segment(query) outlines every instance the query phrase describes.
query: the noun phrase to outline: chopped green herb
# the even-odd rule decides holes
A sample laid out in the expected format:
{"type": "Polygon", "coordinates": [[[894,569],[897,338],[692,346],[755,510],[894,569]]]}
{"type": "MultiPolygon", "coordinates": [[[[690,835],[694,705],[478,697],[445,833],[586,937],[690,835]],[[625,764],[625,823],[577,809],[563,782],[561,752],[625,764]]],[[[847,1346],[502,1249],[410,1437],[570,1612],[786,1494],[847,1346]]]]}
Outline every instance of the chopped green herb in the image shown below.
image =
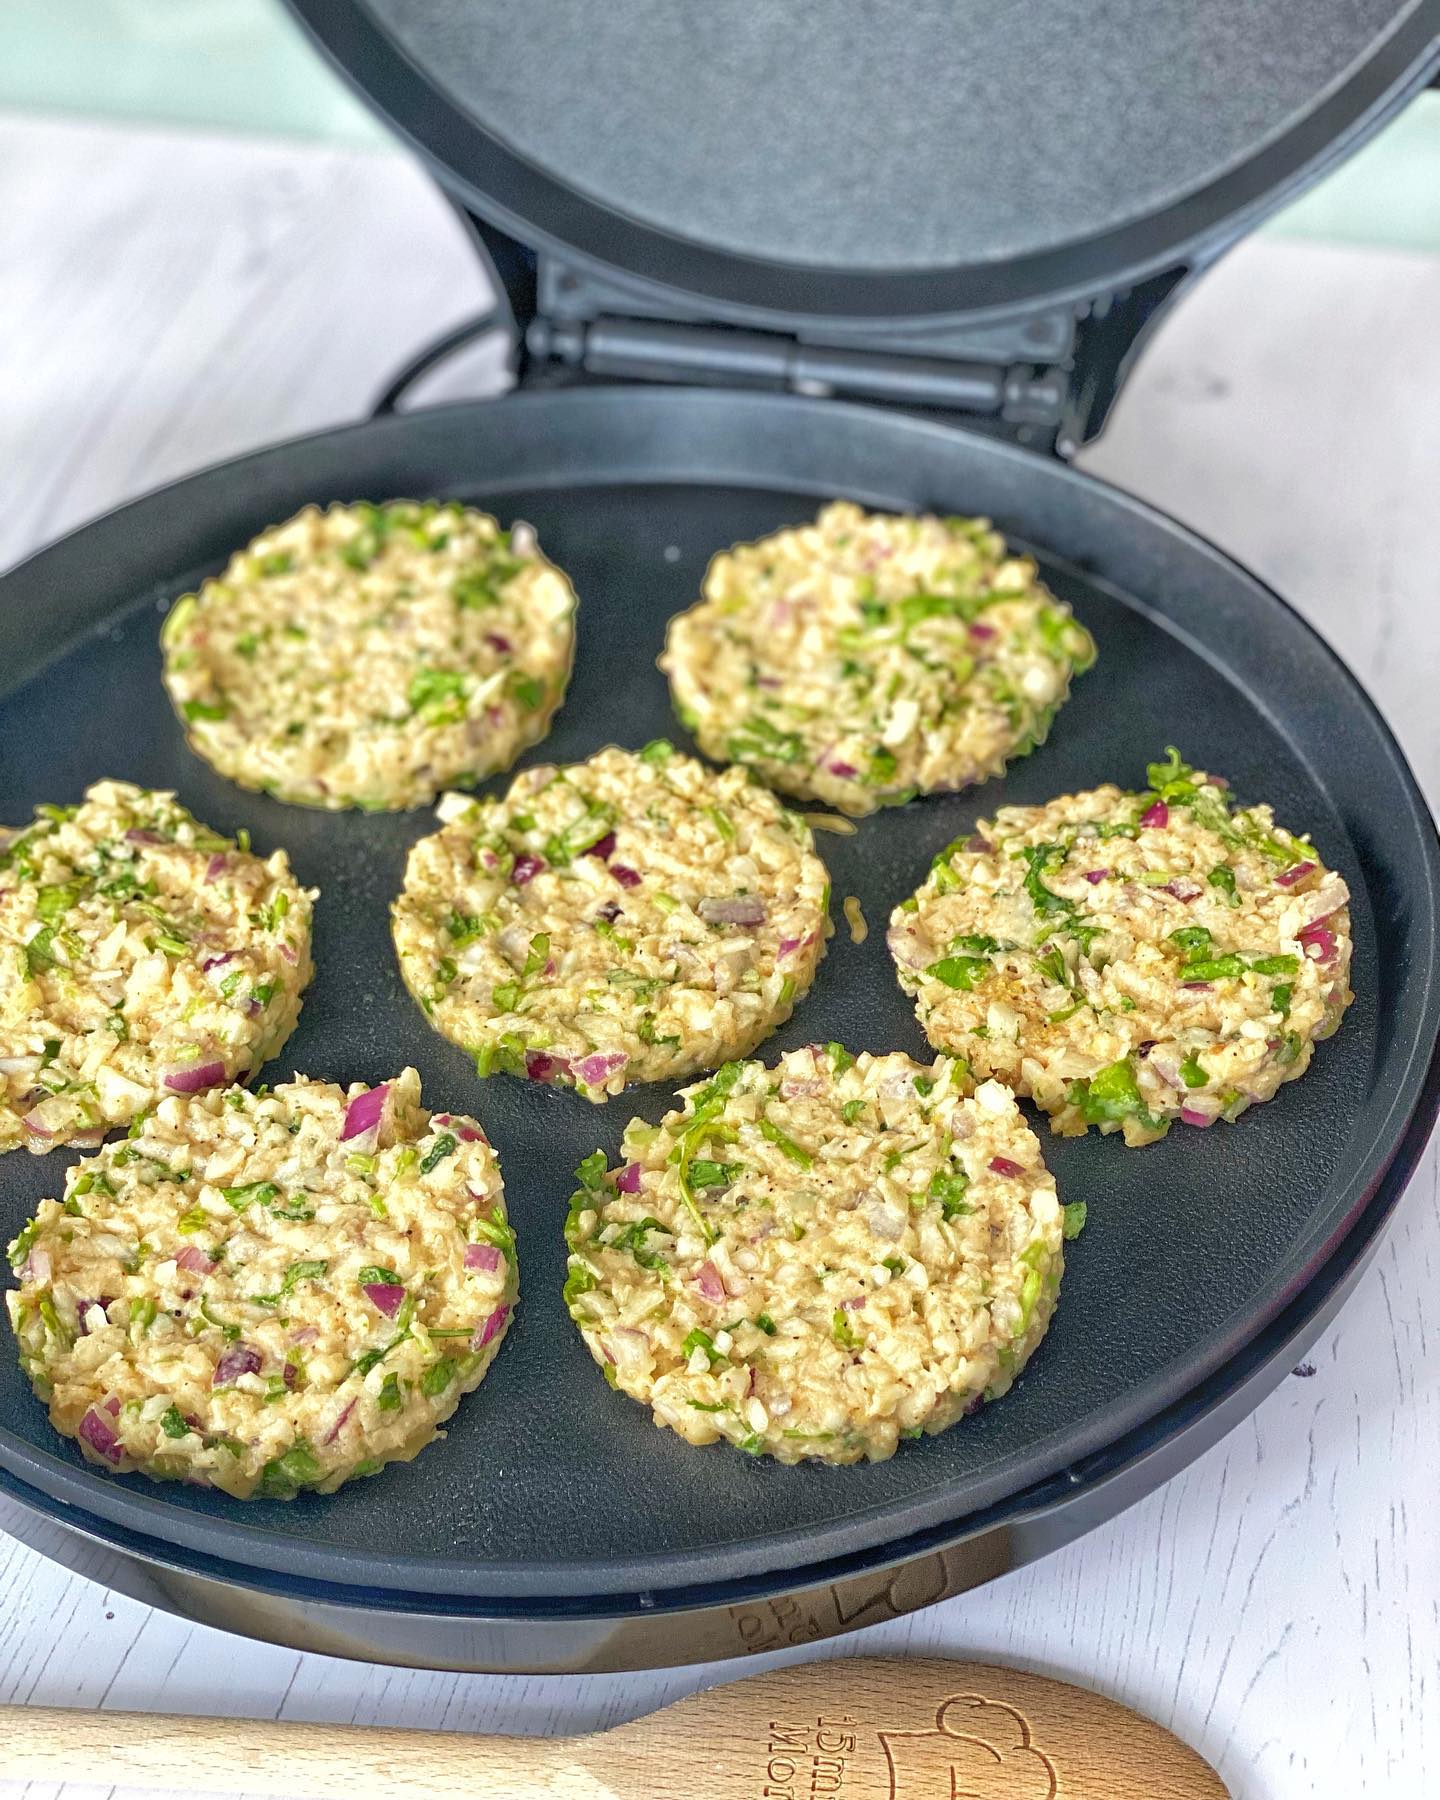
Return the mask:
{"type": "Polygon", "coordinates": [[[1297,972],[1300,965],[1300,959],[1292,955],[1281,954],[1252,960],[1249,966],[1256,973],[1263,975],[1289,975],[1297,972]]]}
{"type": "Polygon", "coordinates": [[[813,1166],[813,1159],[812,1155],[784,1133],[768,1119],[762,1117],[758,1122],[761,1135],[778,1148],[790,1161],[807,1170],[813,1166]]]}
{"type": "Polygon", "coordinates": [[[420,1386],[423,1395],[432,1398],[444,1392],[454,1380],[458,1372],[458,1364],[453,1358],[445,1357],[440,1359],[427,1368],[421,1377],[420,1386]]]}
{"type": "Polygon", "coordinates": [[[724,1355],[715,1348],[713,1338],[701,1328],[696,1327],[689,1332],[682,1343],[682,1349],[687,1356],[692,1356],[697,1349],[705,1351],[712,1367],[725,1361],[724,1355]]]}
{"type": "Polygon", "coordinates": [[[851,1349],[859,1349],[861,1341],[855,1331],[847,1313],[842,1309],[836,1309],[832,1315],[832,1337],[834,1342],[842,1348],[851,1349]]]}
{"type": "Polygon", "coordinates": [[[406,695],[412,714],[424,712],[431,723],[451,723],[463,718],[465,709],[466,677],[459,670],[421,669],[412,678],[406,695]]]}
{"type": "Polygon", "coordinates": [[[238,1212],[242,1212],[253,1203],[269,1207],[279,1196],[279,1188],[271,1181],[261,1181],[244,1185],[220,1188],[221,1194],[228,1204],[238,1212]]]}
{"type": "Polygon", "coordinates": [[[182,703],[181,709],[182,715],[187,722],[196,722],[203,721],[218,722],[228,718],[230,710],[228,703],[222,699],[214,702],[192,699],[182,703]]]}
{"type": "Polygon", "coordinates": [[[932,1176],[928,1189],[928,1198],[940,1201],[943,1219],[948,1220],[974,1212],[973,1207],[967,1203],[965,1197],[969,1184],[969,1177],[963,1170],[952,1165],[949,1170],[937,1170],[932,1176]]]}
{"type": "Polygon", "coordinates": [[[1170,940],[1188,951],[1206,948],[1212,943],[1212,935],[1208,929],[1200,926],[1189,926],[1177,930],[1169,934],[1170,940]]]}
{"type": "Polygon", "coordinates": [[[1241,903],[1237,890],[1235,873],[1228,865],[1222,864],[1212,869],[1207,876],[1208,883],[1218,889],[1225,899],[1226,904],[1233,908],[1239,907],[1241,903]]]}
{"type": "Polygon", "coordinates": [[[1180,977],[1181,982],[1205,982],[1239,977],[1245,973],[1245,964],[1239,956],[1231,954],[1188,962],[1181,966],[1180,977]]]}
{"type": "Polygon", "coordinates": [[[1055,893],[1045,885],[1043,877],[1058,870],[1065,860],[1067,852],[1065,846],[1060,844],[1043,844],[1036,846],[1024,847],[1022,853],[1027,864],[1027,871],[1023,885],[1038,917],[1045,918],[1076,911],[1073,902],[1055,893]]]}
{"type": "Polygon", "coordinates": [[[1088,1123],[1120,1122],[1133,1117],[1147,1129],[1159,1129],[1163,1122],[1145,1109],[1130,1059],[1123,1058],[1099,1071],[1087,1081],[1081,1080],[1071,1084],[1068,1097],[1071,1103],[1077,1106],[1088,1123]]]}
{"type": "Polygon", "coordinates": [[[1207,1086],[1210,1078],[1200,1061],[1196,1052],[1192,1050],[1181,1064],[1179,1072],[1187,1087],[1193,1089],[1207,1086]]]}
{"type": "Polygon", "coordinates": [[[601,1192],[606,1184],[607,1170],[607,1160],[604,1152],[598,1149],[582,1160],[574,1173],[584,1189],[593,1192],[601,1192]]]}
{"type": "Polygon", "coordinates": [[[696,1159],[689,1166],[689,1177],[692,1187],[698,1190],[728,1187],[745,1172],[743,1165],[696,1159]]]}
{"type": "Polygon", "coordinates": [[[424,1175],[430,1173],[447,1157],[454,1152],[457,1146],[457,1141],[454,1135],[447,1132],[439,1136],[419,1164],[419,1174],[424,1175]]]}
{"type": "Polygon", "coordinates": [[[161,1416],[160,1423],[164,1434],[171,1439],[180,1439],[190,1435],[191,1429],[176,1405],[173,1402],[161,1416]]]}
{"type": "Polygon", "coordinates": [[[761,715],[752,713],[737,729],[727,742],[727,753],[735,761],[759,760],[791,764],[801,761],[805,755],[804,741],[798,734],[781,731],[761,715]]]}
{"type": "Polygon", "coordinates": [[[288,1451],[265,1465],[261,1474],[258,1491],[264,1498],[290,1498],[304,1485],[317,1481],[323,1477],[324,1470],[304,1439],[297,1439],[288,1451]]]}
{"type": "Polygon", "coordinates": [[[993,966],[987,958],[949,956],[930,965],[923,971],[953,990],[972,991],[977,980],[981,980],[993,972],[993,966]]]}

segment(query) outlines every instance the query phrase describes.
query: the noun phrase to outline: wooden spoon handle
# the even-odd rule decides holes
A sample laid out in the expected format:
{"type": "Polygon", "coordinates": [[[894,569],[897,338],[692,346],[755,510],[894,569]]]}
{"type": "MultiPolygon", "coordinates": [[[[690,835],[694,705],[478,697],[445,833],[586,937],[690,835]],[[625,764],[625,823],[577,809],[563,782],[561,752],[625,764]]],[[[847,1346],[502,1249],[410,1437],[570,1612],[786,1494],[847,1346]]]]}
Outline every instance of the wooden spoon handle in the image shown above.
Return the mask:
{"type": "Polygon", "coordinates": [[[287,1800],[478,1800],[531,1800],[539,1793],[567,1800],[597,1800],[608,1791],[572,1761],[562,1740],[485,1738],[441,1732],[6,1706],[0,1708],[0,1775],[9,1780],[77,1781],[91,1784],[271,1795],[287,1800]]]}

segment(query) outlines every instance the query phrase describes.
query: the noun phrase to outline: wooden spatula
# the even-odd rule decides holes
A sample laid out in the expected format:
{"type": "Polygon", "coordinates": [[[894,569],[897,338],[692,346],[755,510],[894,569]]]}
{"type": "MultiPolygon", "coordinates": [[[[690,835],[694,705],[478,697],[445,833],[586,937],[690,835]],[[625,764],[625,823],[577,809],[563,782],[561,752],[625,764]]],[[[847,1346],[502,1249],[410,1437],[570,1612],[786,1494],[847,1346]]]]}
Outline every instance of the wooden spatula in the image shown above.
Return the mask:
{"type": "Polygon", "coordinates": [[[1016,1670],[957,1661],[859,1658],[816,1663],[759,1674],[682,1699],[655,1714],[595,1735],[565,1739],[483,1738],[450,1733],[46,1709],[0,1708],[0,1774],[7,1778],[256,1793],[296,1800],[534,1800],[537,1795],[573,1800],[852,1800],[1225,1800],[1227,1791],[1212,1768],[1172,1734],[1128,1709],[1085,1689],[1016,1670]]]}

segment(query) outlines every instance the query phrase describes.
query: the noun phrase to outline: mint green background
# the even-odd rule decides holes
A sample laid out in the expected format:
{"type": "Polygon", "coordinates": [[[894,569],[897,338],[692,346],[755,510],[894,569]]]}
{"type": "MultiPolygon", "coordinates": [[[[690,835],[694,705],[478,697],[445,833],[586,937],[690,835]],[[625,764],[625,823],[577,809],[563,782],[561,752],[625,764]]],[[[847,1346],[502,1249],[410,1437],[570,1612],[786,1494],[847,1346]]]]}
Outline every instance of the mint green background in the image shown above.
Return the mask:
{"type": "MultiPolygon", "coordinates": [[[[381,150],[390,141],[387,134],[310,47],[277,0],[0,0],[0,107],[268,134],[381,150]]],[[[1265,228],[1285,235],[1440,251],[1440,91],[1420,96],[1367,147],[1265,228]]]]}

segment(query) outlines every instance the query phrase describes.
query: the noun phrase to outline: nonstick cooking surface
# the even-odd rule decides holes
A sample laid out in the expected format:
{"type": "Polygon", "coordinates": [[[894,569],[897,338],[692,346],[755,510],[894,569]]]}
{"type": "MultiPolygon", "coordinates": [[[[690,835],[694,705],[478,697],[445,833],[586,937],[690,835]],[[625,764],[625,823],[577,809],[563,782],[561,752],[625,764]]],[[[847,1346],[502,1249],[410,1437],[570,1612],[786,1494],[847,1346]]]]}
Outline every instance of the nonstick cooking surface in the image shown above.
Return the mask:
{"type": "MultiPolygon", "coordinates": [[[[493,1370],[436,1446],[334,1496],[243,1504],[214,1493],[102,1476],[52,1432],[6,1344],[0,1359],[0,1464],[45,1493],[171,1543],[284,1572],[411,1592],[584,1595],[779,1570],[878,1545],[992,1503],[1106,1445],[1205,1377],[1303,1285],[1371,1193],[1415,1106],[1434,1035],[1434,850],[1427,818],[1392,743],[1353,681],[1293,613],[1210,549],[1127,499],[1030,454],[922,422],[828,403],[717,394],[595,392],[528,397],[388,421],[284,447],[193,479],[91,527],[0,583],[0,668],[32,670],[0,705],[0,794],[10,824],[106,775],[176,790],[200,818],[228,833],[245,824],[260,851],[284,844],[300,878],[318,887],[314,979],[296,1034],[264,1076],[380,1081],[413,1062],[429,1106],[475,1112],[498,1146],[521,1257],[521,1308],[493,1370]],[[606,1385],[563,1310],[563,1219],[575,1164],[599,1144],[612,1158],[631,1113],[659,1119],[669,1090],[643,1087],[603,1106],[503,1077],[478,1083],[469,1059],[430,1030],[400,984],[386,916],[411,842],[434,827],[433,815],[320,815],[238,790],[188,751],[161,688],[157,632],[163,609],[261,526],[306,502],[435,492],[531,521],[582,597],[576,678],[550,738],[525,761],[576,760],[610,742],[685,741],[654,663],[669,615],[691,602],[712,550],[804,519],[836,492],[871,504],[991,512],[1040,562],[1100,645],[1046,745],[984,788],[879,813],[849,837],[816,834],[833,879],[837,931],[812,993],[762,1054],[833,1037],[851,1048],[929,1054],[885,952],[885,922],[943,844],[1001,803],[1039,801],[1112,778],[1134,787],[1168,743],[1313,837],[1353,890],[1356,1002],[1307,1075],[1238,1123],[1128,1152],[1117,1137],[1060,1140],[1035,1123],[1064,1199],[1090,1203],[1049,1336],[1009,1398],[878,1466],[785,1468],[723,1448],[693,1449],[606,1385]],[[859,895],[871,935],[855,946],[839,908],[859,895]],[[1138,588],[1133,596],[1051,554],[1065,552],[1138,588]]],[[[12,1236],[72,1157],[11,1154],[0,1161],[0,1231],[12,1236]]]]}

